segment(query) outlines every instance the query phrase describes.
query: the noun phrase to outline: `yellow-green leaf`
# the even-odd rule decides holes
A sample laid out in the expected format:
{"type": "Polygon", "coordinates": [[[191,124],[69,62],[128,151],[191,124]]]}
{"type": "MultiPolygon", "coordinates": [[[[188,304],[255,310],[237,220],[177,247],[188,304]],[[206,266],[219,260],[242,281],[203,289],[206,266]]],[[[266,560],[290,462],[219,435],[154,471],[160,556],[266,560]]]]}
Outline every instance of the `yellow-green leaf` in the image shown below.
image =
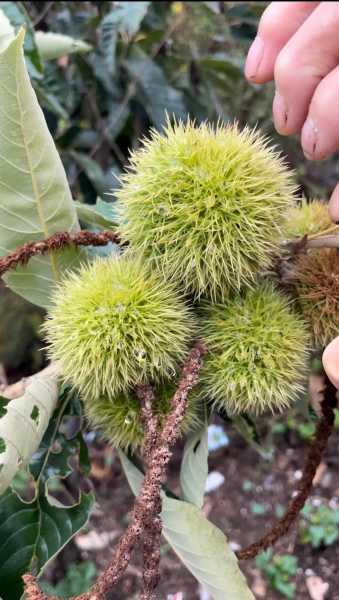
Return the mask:
{"type": "Polygon", "coordinates": [[[0,496],[8,488],[20,465],[27,463],[38,448],[57,402],[58,394],[57,376],[56,371],[51,370],[47,372],[33,377],[23,396],[5,403],[0,399],[0,496]]]}
{"type": "MultiPolygon", "coordinates": [[[[21,29],[16,37],[4,51],[0,53],[0,255],[4,255],[26,242],[42,240],[59,231],[77,231],[79,227],[75,209],[63,167],[30,81],[23,54],[24,31],[21,29]]],[[[61,277],[63,272],[75,264],[78,254],[73,250],[58,254],[54,253],[46,257],[38,257],[31,260],[28,265],[6,275],[5,280],[12,289],[35,304],[48,307],[52,288],[61,277]]]]}
{"type": "Polygon", "coordinates": [[[200,508],[203,506],[205,487],[208,474],[208,429],[206,425],[203,429],[190,435],[187,440],[184,449],[180,472],[180,480],[183,499],[188,501],[200,508]]]}
{"type": "MultiPolygon", "coordinates": [[[[211,595],[214,600],[255,600],[238,565],[238,561],[228,544],[226,536],[214,525],[206,519],[198,507],[188,502],[172,499],[162,493],[162,509],[161,516],[163,527],[163,535],[186,567],[206,589],[211,595]]],[[[143,475],[123,452],[119,452],[120,459],[131,489],[136,496],[139,492],[143,481],[143,475]]]]}
{"type": "Polygon", "coordinates": [[[79,220],[87,225],[107,229],[111,229],[117,226],[116,222],[114,220],[114,216],[112,208],[112,205],[107,202],[103,202],[102,200],[98,199],[97,204],[93,206],[81,203],[77,201],[74,202],[79,220]],[[107,205],[107,207],[100,212],[100,208],[104,205],[107,205]]]}

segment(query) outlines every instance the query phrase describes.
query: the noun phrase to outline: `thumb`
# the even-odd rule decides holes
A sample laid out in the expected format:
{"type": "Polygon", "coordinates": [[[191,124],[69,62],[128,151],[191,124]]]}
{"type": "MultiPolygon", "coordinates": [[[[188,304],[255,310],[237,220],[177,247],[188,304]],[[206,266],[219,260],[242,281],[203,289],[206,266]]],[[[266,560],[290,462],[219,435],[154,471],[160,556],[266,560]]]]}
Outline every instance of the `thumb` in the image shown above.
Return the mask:
{"type": "Polygon", "coordinates": [[[331,219],[335,222],[339,222],[339,185],[338,183],[332,194],[329,204],[329,211],[331,219]]]}
{"type": "Polygon", "coordinates": [[[329,378],[334,385],[339,389],[339,337],[337,337],[327,346],[323,354],[322,360],[324,368],[329,378]]]}

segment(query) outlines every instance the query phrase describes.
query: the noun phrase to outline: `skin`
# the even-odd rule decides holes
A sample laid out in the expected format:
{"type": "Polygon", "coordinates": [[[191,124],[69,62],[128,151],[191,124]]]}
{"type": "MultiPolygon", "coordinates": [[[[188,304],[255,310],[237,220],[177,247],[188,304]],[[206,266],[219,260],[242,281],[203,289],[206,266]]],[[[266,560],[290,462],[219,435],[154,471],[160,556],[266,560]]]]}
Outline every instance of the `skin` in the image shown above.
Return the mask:
{"type": "MultiPolygon", "coordinates": [[[[323,160],[339,149],[339,2],[272,2],[265,10],[259,23],[257,35],[248,52],[245,68],[245,76],[250,83],[264,83],[274,80],[276,92],[273,103],[273,118],[276,129],[282,135],[300,134],[301,145],[306,158],[310,160],[323,160]]],[[[339,389],[339,336],[325,350],[323,356],[323,365],[331,381],[339,389]]],[[[330,216],[334,222],[339,222],[339,183],[333,191],[329,204],[330,216]]]]}

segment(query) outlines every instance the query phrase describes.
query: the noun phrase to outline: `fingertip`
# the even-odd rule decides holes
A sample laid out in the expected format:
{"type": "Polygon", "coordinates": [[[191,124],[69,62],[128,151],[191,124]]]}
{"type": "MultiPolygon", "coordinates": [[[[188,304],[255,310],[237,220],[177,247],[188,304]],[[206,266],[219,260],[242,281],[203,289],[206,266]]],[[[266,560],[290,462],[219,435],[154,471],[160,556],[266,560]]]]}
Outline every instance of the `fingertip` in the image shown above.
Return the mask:
{"type": "Polygon", "coordinates": [[[255,39],[249,49],[246,60],[245,67],[245,75],[246,79],[250,82],[257,82],[257,76],[263,56],[264,52],[264,45],[263,40],[257,35],[255,39]]]}
{"type": "Polygon", "coordinates": [[[308,109],[308,115],[302,129],[301,138],[301,142],[305,156],[310,159],[315,160],[323,160],[327,158],[334,152],[339,149],[339,115],[337,111],[332,109],[337,104],[337,93],[339,82],[339,67],[336,67],[325,76],[316,87],[308,109]]]}
{"type": "Polygon", "coordinates": [[[337,184],[337,185],[332,193],[328,207],[330,216],[332,220],[336,223],[338,223],[339,221],[339,184],[337,184]]]}
{"type": "Polygon", "coordinates": [[[335,387],[339,388],[339,337],[337,337],[327,346],[323,354],[322,359],[323,365],[326,373],[329,378],[335,387]]]}
{"type": "Polygon", "coordinates": [[[265,9],[260,19],[257,35],[249,50],[245,68],[245,77],[251,83],[266,83],[273,80],[274,76],[274,67],[277,56],[286,43],[308,17],[317,5],[317,2],[271,2],[265,9]]]}
{"type": "Polygon", "coordinates": [[[287,104],[283,96],[277,91],[276,92],[273,101],[272,111],[273,115],[274,124],[277,131],[280,135],[286,136],[293,135],[300,132],[301,127],[300,122],[296,122],[295,118],[291,118],[291,111],[288,110],[287,104]]]}

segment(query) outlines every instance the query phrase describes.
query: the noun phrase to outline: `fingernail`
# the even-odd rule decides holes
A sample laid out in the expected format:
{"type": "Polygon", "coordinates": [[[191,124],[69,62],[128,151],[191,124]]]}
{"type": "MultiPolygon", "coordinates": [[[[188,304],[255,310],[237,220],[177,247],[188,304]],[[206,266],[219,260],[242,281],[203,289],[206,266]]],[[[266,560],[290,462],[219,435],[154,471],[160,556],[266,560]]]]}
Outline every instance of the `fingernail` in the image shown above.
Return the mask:
{"type": "Polygon", "coordinates": [[[304,154],[308,159],[314,160],[316,152],[319,139],[319,130],[316,125],[312,118],[308,118],[304,124],[301,134],[301,142],[304,154]]]}
{"type": "Polygon", "coordinates": [[[255,79],[261,63],[263,57],[264,51],[264,45],[262,39],[258,36],[257,36],[251,46],[248,53],[246,61],[245,70],[245,75],[247,79],[255,79]]]}
{"type": "Polygon", "coordinates": [[[276,91],[273,102],[273,115],[275,127],[279,133],[284,133],[285,128],[287,123],[288,114],[287,107],[286,103],[284,99],[278,91],[276,91]]]}

